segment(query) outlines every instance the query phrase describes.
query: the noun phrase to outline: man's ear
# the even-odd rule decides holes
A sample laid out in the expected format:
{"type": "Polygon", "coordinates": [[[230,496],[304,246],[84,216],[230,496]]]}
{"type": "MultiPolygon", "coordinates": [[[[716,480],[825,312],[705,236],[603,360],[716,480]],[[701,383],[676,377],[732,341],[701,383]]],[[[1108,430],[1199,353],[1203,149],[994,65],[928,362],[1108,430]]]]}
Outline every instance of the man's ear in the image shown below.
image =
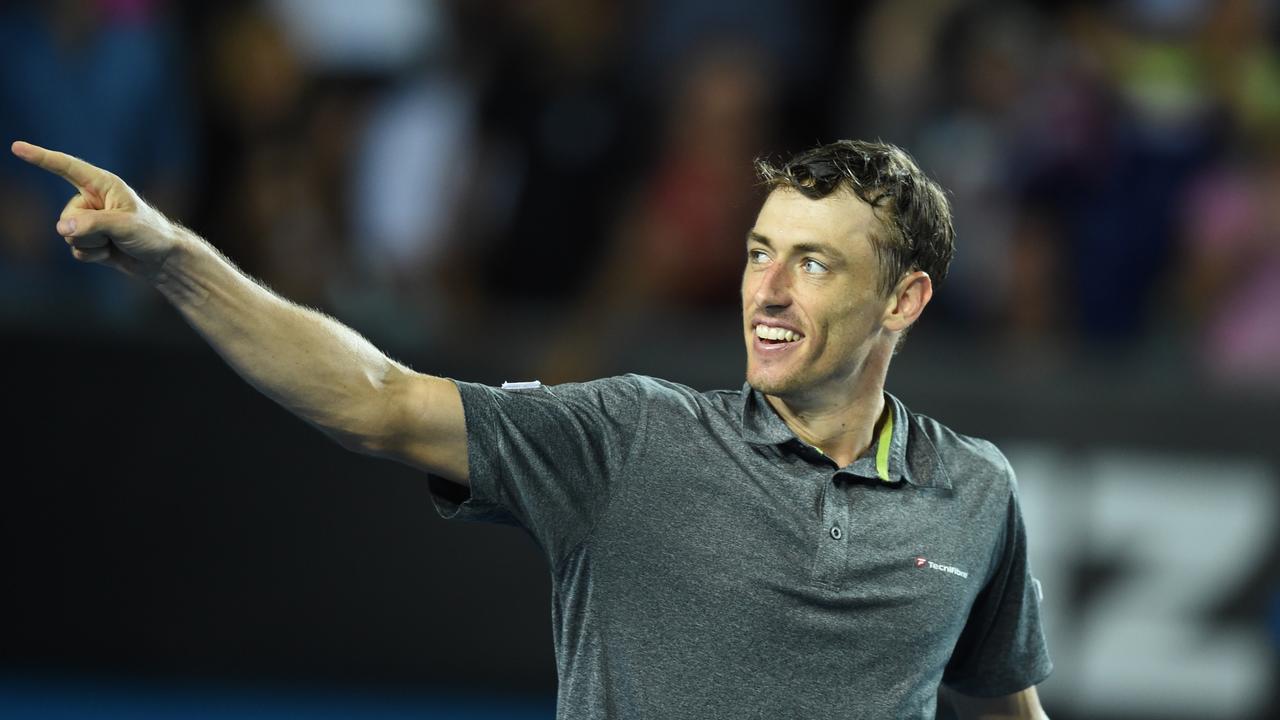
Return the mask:
{"type": "Polygon", "coordinates": [[[933,293],[932,280],[926,272],[916,270],[902,277],[887,300],[882,323],[885,329],[894,332],[904,331],[914,323],[930,300],[933,293]]]}

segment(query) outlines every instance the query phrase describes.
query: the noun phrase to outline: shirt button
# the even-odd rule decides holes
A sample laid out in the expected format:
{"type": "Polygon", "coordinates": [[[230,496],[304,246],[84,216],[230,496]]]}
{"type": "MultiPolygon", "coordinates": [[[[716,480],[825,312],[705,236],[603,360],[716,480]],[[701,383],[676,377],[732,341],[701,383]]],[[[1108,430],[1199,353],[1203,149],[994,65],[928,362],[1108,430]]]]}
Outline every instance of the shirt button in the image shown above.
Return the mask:
{"type": "Polygon", "coordinates": [[[838,526],[833,526],[830,530],[830,534],[832,538],[836,540],[840,540],[843,534],[841,528],[838,526]]]}

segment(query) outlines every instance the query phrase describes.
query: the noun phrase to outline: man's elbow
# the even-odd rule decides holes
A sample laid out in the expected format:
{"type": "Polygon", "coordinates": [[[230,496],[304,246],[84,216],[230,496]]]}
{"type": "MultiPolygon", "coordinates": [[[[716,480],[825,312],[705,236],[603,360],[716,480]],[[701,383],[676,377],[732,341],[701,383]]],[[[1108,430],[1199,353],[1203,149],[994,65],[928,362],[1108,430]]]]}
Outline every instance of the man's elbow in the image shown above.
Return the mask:
{"type": "Polygon", "coordinates": [[[395,415],[397,406],[394,389],[383,383],[360,388],[358,392],[351,392],[348,400],[344,403],[340,414],[332,415],[316,425],[324,434],[344,449],[361,454],[376,456],[386,456],[395,454],[398,441],[398,424],[395,415]]]}
{"type": "Polygon", "coordinates": [[[385,454],[387,450],[385,441],[374,436],[333,430],[328,430],[324,434],[345,450],[365,455],[378,456],[385,454]]]}

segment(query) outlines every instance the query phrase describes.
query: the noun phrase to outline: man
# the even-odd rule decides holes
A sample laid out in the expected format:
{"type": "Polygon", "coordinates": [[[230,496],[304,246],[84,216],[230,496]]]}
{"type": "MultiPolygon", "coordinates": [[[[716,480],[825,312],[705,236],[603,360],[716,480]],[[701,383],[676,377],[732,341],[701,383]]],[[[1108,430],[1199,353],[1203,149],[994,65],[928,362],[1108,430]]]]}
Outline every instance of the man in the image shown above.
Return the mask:
{"type": "MultiPolygon", "coordinates": [[[[111,265],[153,284],[243,378],[352,450],[396,459],[427,471],[438,511],[446,517],[519,524],[537,540],[551,567],[560,718],[930,718],[936,710],[940,685],[961,717],[1043,718],[1034,686],[1050,673],[1012,471],[996,448],[912,413],[883,389],[891,356],[945,274],[954,249],[946,198],[903,151],[889,145],[844,141],[803,153],[778,168],[763,162],[758,169],[770,191],[748,236],[742,295],[748,379],[742,390],[701,393],[670,382],[635,375],[553,387],[528,382],[497,389],[419,374],[388,359],[354,332],[320,314],[292,305],[243,275],[202,240],[153,211],[119,179],[70,156],[15,142],[15,155],[66,178],[78,189],[56,226],[78,260],[111,265]]],[[[654,342],[678,342],[646,326],[654,342]]]]}

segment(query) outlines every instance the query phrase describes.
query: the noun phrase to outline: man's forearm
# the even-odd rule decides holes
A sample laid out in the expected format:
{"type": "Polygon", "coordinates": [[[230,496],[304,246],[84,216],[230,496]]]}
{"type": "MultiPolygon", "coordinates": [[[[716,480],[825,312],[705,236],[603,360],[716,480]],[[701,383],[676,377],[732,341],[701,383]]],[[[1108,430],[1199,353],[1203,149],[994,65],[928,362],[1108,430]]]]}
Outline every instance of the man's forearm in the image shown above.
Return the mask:
{"type": "Polygon", "coordinates": [[[242,273],[211,246],[186,230],[186,238],[166,259],[155,281],[157,289],[177,308],[187,321],[239,374],[259,390],[348,447],[359,447],[371,436],[377,436],[387,415],[385,387],[408,372],[354,331],[317,311],[307,309],[285,300],[242,273]]]}

